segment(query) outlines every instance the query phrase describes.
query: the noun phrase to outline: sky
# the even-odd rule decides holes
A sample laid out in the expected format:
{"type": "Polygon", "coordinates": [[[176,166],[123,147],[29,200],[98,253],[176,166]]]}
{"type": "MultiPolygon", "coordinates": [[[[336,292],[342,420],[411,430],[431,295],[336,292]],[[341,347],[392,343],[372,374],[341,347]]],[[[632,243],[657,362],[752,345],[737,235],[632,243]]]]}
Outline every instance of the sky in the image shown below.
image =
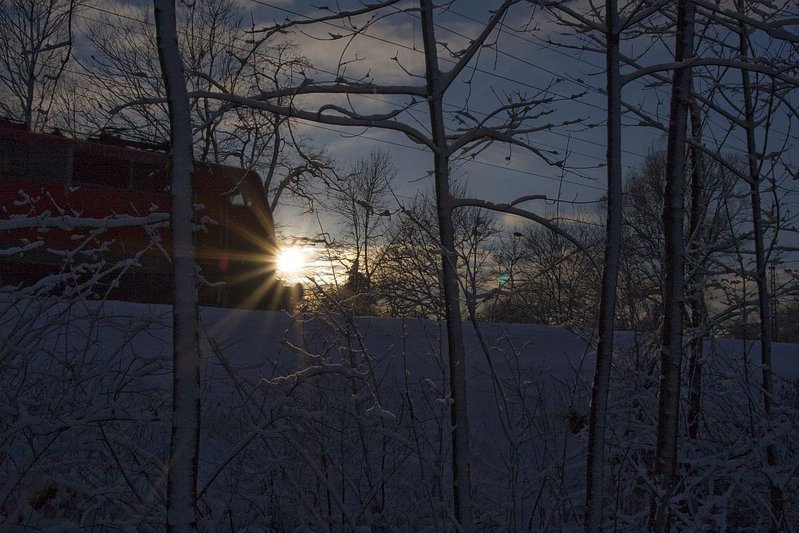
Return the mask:
{"type": "MultiPolygon", "coordinates": [[[[565,169],[550,166],[531,154],[501,146],[492,147],[458,169],[457,174],[467,181],[472,195],[498,202],[533,193],[575,202],[595,202],[604,194],[605,168],[604,97],[596,89],[604,86],[604,57],[595,53],[556,46],[550,43],[587,44],[565,36],[565,30],[523,6],[513,9],[495,46],[482,52],[476,70],[466,71],[448,94],[447,109],[465,107],[477,117],[503,103],[502,94],[511,92],[563,101],[540,107],[552,113],[542,118],[538,123],[580,120],[578,124],[557,127],[532,136],[529,141],[542,149],[558,151],[558,159],[567,153],[565,169]],[[584,92],[580,98],[564,98],[584,92]],[[521,28],[530,30],[525,33],[512,30],[521,28]]],[[[327,36],[343,33],[340,22],[314,26],[292,37],[317,70],[313,75],[314,80],[324,79],[326,73],[336,72],[339,60],[349,61],[344,75],[354,78],[366,74],[379,83],[419,83],[403,70],[417,73],[423,68],[418,15],[406,13],[392,16],[370,30],[367,35],[350,42],[345,39],[332,40],[327,36]]],[[[358,137],[332,132],[343,128],[308,124],[303,131],[341,161],[363,154],[378,146],[391,151],[400,168],[398,191],[407,196],[427,184],[425,177],[431,168],[431,155],[400,134],[372,130],[365,132],[354,130],[358,137]]],[[[437,21],[437,40],[455,51],[470,37],[476,35],[489,15],[489,2],[455,1],[437,21]]],[[[623,133],[625,173],[629,173],[640,166],[649,151],[665,149],[665,133],[641,125],[635,117],[627,116],[623,133]]],[[[668,114],[668,88],[654,86],[649,79],[640,79],[625,86],[623,95],[628,102],[638,105],[665,124],[668,114]]],[[[265,10],[271,10],[276,21],[284,17],[299,19],[319,13],[307,2],[256,2],[265,10]]],[[[647,47],[652,61],[669,61],[668,55],[656,49],[663,44],[638,41],[626,45],[631,53],[647,47]]],[[[384,110],[387,97],[358,101],[358,110],[384,110]]],[[[410,124],[427,126],[425,109],[418,107],[405,118],[410,124]]],[[[739,150],[744,138],[739,131],[726,139],[725,147],[732,151],[739,150]]],[[[782,119],[772,133],[774,145],[789,127],[782,119]]],[[[706,129],[721,130],[724,124],[712,117],[706,129]]],[[[536,205],[536,210],[547,211],[552,206],[536,205]]]]}
{"type": "MultiPolygon", "coordinates": [[[[563,198],[594,201],[604,192],[601,183],[603,172],[593,168],[605,159],[601,128],[593,131],[577,126],[565,127],[536,135],[531,141],[547,150],[570,151],[574,168],[564,172],[519,149],[497,146],[484,151],[472,161],[458,168],[457,174],[468,182],[472,194],[497,202],[506,201],[518,195],[539,194],[555,197],[563,179],[563,198]]],[[[453,111],[463,107],[478,118],[504,102],[503,93],[517,92],[531,97],[560,98],[585,90],[576,83],[561,82],[550,88],[553,78],[564,76],[562,50],[542,54],[542,41],[523,35],[507,34],[496,49],[483,53],[479,59],[477,72],[468,71],[454,84],[447,97],[446,110],[453,111]]],[[[424,68],[417,14],[397,14],[375,30],[372,37],[365,37],[349,45],[343,57],[364,59],[350,68],[353,76],[367,72],[377,81],[419,84],[420,80],[405,75],[403,68],[418,74],[424,68]]],[[[323,140],[333,153],[367,153],[375,144],[391,150],[397,160],[403,162],[400,169],[401,193],[408,194],[426,184],[425,177],[432,166],[430,154],[400,134],[371,130],[356,141],[309,125],[315,137],[323,140]]],[[[456,2],[437,26],[437,39],[453,50],[461,48],[465,42],[464,36],[475,36],[482,26],[476,20],[485,20],[488,14],[485,4],[477,2],[456,2]]],[[[602,106],[593,95],[567,105],[545,105],[552,114],[542,118],[540,123],[587,118],[594,121],[601,120],[602,106]]],[[[301,48],[316,66],[332,71],[339,56],[332,48],[337,42],[317,41],[303,35],[301,48]]],[[[427,131],[427,118],[424,106],[417,106],[406,119],[409,123],[427,131]]],[[[577,77],[586,77],[595,66],[582,65],[577,77]]],[[[329,27],[312,33],[318,38],[334,28],[329,27]]],[[[451,64],[442,52],[442,69],[451,64]]]]}
{"type": "MultiPolygon", "coordinates": [[[[478,119],[504,102],[508,93],[547,101],[538,107],[545,114],[530,124],[553,123],[555,127],[530,135],[529,143],[549,153],[552,160],[566,159],[563,167],[550,166],[539,157],[521,149],[495,144],[457,165],[455,177],[467,185],[471,196],[502,203],[527,195],[545,195],[550,201],[531,202],[524,205],[538,214],[551,215],[555,210],[553,199],[561,198],[561,214],[579,210],[590,214],[581,218],[602,223],[600,199],[605,193],[605,101],[600,89],[604,86],[604,57],[580,48],[592,45],[588,39],[572,37],[570,30],[554,24],[541,10],[532,10],[523,2],[511,9],[498,36],[492,36],[476,62],[476,68],[466,69],[447,94],[445,107],[449,112],[462,108],[478,119]]],[[[382,12],[388,16],[372,22],[370,27],[355,39],[349,39],[341,21],[299,26],[280,38],[290,40],[313,67],[306,69],[306,75],[318,82],[341,77],[349,80],[366,79],[378,84],[422,84],[423,61],[419,14],[398,11],[416,3],[408,1],[382,12]]],[[[316,124],[299,121],[294,128],[315,147],[324,149],[342,167],[378,148],[389,152],[398,170],[395,189],[399,201],[409,201],[415,194],[431,190],[432,157],[429,151],[398,132],[316,124]]],[[[436,29],[442,69],[453,63],[447,51],[458,51],[480,31],[498,2],[456,0],[438,15],[436,29]]],[[[299,20],[331,13],[319,2],[292,0],[237,0],[247,20],[257,29],[288,19],[299,20]]],[[[666,149],[664,132],[641,125],[635,116],[626,116],[623,131],[623,168],[627,176],[640,166],[649,151],[666,149]]],[[[649,78],[628,83],[623,92],[625,100],[649,113],[665,124],[668,116],[668,88],[655,85],[649,78]]],[[[377,95],[361,97],[298,97],[295,103],[314,109],[329,102],[349,106],[362,113],[383,113],[406,99],[377,95]]],[[[311,236],[320,230],[316,216],[302,216],[294,209],[280,208],[275,217],[286,235],[311,236]]],[[[623,44],[631,55],[642,53],[649,63],[668,61],[670,40],[643,36],[623,44]]],[[[711,117],[705,129],[708,139],[724,137],[725,151],[740,151],[744,143],[741,131],[727,133],[719,117],[711,117]]],[[[423,131],[429,131],[426,107],[421,101],[399,116],[404,122],[423,131]]],[[[148,3],[140,0],[102,0],[97,6],[109,13],[125,13],[148,3]]],[[[770,133],[772,146],[781,146],[791,124],[780,117],[770,133]]],[[[785,203],[797,205],[796,180],[783,180],[785,203]]],[[[344,10],[362,4],[353,0],[335,2],[344,10]]],[[[362,16],[348,20],[361,28],[368,20],[362,16]]],[[[500,221],[511,227],[520,221],[505,216],[500,221]]],[[[790,166],[799,170],[795,157],[790,166]]],[[[449,128],[458,126],[450,119],[449,128]]]]}

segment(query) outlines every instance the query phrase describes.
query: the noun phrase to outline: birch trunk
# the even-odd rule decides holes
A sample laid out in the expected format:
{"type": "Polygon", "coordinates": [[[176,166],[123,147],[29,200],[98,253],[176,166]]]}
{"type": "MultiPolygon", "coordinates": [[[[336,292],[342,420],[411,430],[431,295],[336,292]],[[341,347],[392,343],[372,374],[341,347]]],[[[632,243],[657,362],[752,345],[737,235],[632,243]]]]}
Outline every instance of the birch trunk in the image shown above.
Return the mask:
{"type": "MultiPolygon", "coordinates": [[[[688,305],[693,336],[690,344],[688,397],[688,435],[690,439],[698,439],[699,421],[701,410],[702,386],[702,359],[704,355],[703,335],[701,330],[706,318],[706,307],[703,288],[704,277],[699,265],[694,261],[688,283],[688,305]]],[[[701,154],[697,147],[691,147],[691,205],[689,219],[689,247],[692,251],[701,247],[700,235],[704,213],[702,201],[705,192],[704,171],[701,154]]],[[[695,144],[701,142],[701,120],[696,99],[692,97],[690,111],[692,136],[695,144]]],[[[691,253],[695,260],[700,260],[695,251],[691,253]]]]}
{"type": "Polygon", "coordinates": [[[200,417],[199,384],[200,367],[198,334],[197,281],[192,225],[193,215],[192,175],[193,171],[192,136],[187,92],[177,38],[174,0],[154,0],[159,58],[168,99],[171,148],[170,156],[171,172],[171,227],[173,254],[174,295],[173,314],[173,384],[172,419],[167,486],[167,529],[171,531],[192,531],[197,529],[196,497],[200,417]]]}
{"type": "Polygon", "coordinates": [[[470,462],[466,385],[465,350],[460,305],[456,250],[449,177],[449,149],[446,137],[443,109],[444,89],[441,82],[441,73],[438,62],[433,13],[433,0],[420,0],[422,33],[424,44],[425,64],[431,132],[434,148],[434,173],[441,254],[449,368],[452,463],[452,472],[454,515],[458,528],[464,531],[472,530],[470,462]]]}
{"type": "MultiPolygon", "coordinates": [[[[691,83],[691,68],[678,68],[673,72],[667,152],[665,197],[662,215],[665,241],[664,260],[665,275],[664,290],[664,319],[661,342],[661,373],[659,389],[656,454],[654,468],[656,492],[653,496],[650,518],[650,529],[666,532],[670,530],[669,502],[673,492],[677,465],[677,448],[680,396],[680,373],[683,354],[683,309],[685,297],[685,285],[684,276],[686,251],[684,229],[684,215],[686,139],[691,83]]],[[[695,7],[691,0],[682,0],[677,3],[677,19],[675,53],[675,61],[679,63],[693,57],[694,15],[695,7]]]]}
{"type": "Polygon", "coordinates": [[[604,476],[604,456],[607,409],[613,349],[613,339],[617,282],[620,262],[622,221],[621,118],[621,88],[619,42],[619,21],[617,0],[607,0],[606,5],[606,21],[607,117],[607,199],[606,240],[599,316],[597,352],[592,390],[589,426],[585,513],[585,529],[592,532],[601,530],[603,510],[604,476]]]}
{"type": "MultiPolygon", "coordinates": [[[[754,243],[755,247],[755,277],[758,293],[758,309],[760,317],[760,341],[764,416],[768,426],[772,418],[773,404],[773,383],[771,355],[772,347],[772,317],[767,279],[767,262],[760,190],[760,174],[758,166],[758,154],[755,136],[756,119],[749,71],[741,69],[747,149],[747,168],[749,181],[754,243]]],[[[786,528],[781,489],[769,478],[771,512],[772,516],[771,531],[780,531],[786,528]]],[[[742,61],[747,61],[749,44],[746,26],[739,24],[739,53],[742,61]]],[[[770,472],[779,464],[774,444],[769,444],[766,448],[766,463],[770,472]]],[[[738,11],[743,11],[742,3],[738,2],[738,11]]]]}

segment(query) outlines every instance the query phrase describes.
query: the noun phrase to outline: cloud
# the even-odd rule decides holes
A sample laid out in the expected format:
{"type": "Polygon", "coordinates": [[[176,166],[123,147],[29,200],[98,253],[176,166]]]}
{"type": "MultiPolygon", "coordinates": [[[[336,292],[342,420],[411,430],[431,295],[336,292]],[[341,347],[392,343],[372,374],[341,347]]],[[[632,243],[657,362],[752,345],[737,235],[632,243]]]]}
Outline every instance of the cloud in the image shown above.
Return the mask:
{"type": "MultiPolygon", "coordinates": [[[[290,30],[290,38],[314,66],[318,78],[342,76],[351,79],[369,79],[381,84],[423,84],[424,56],[419,16],[416,11],[408,12],[398,10],[384,9],[374,14],[306,25],[296,26],[290,30]]],[[[482,29],[482,24],[465,19],[442,18],[436,29],[442,70],[446,70],[452,63],[453,55],[463,50],[482,29]]],[[[272,14],[275,20],[282,21],[284,17],[295,20],[303,20],[306,15],[291,15],[278,9],[272,14]]],[[[329,12],[312,11],[306,14],[310,17],[316,15],[329,15],[329,12]]],[[[264,22],[273,20],[264,14],[264,22]]]]}
{"type": "Polygon", "coordinates": [[[384,24],[375,24],[364,34],[352,37],[344,30],[336,26],[322,25],[312,28],[303,29],[303,33],[294,35],[293,39],[315,68],[315,74],[322,78],[340,76],[350,80],[370,80],[382,84],[419,84],[423,81],[408,74],[423,74],[424,58],[422,54],[414,51],[412,20],[408,19],[392,25],[384,24]]]}

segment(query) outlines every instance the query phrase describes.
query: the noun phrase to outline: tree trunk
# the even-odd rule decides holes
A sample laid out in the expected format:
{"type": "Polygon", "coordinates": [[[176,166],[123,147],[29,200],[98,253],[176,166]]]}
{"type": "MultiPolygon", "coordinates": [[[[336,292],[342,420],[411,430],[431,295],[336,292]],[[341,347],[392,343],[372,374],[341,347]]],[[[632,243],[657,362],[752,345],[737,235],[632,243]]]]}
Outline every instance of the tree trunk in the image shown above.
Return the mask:
{"type": "Polygon", "coordinates": [[[192,176],[193,171],[192,136],[187,92],[177,38],[174,0],[154,0],[159,58],[168,99],[171,147],[170,158],[172,175],[171,182],[171,228],[173,252],[174,295],[173,314],[173,386],[172,419],[167,486],[167,529],[173,531],[192,531],[197,529],[196,505],[200,418],[199,383],[200,369],[198,325],[197,277],[193,233],[193,209],[192,176]]]}
{"type": "Polygon", "coordinates": [[[420,0],[422,34],[424,42],[425,64],[432,138],[434,146],[434,173],[441,254],[449,366],[453,496],[454,512],[457,527],[464,531],[471,531],[471,494],[470,463],[466,384],[465,351],[459,294],[456,251],[449,178],[448,151],[443,111],[443,92],[437,54],[433,15],[433,0],[420,0]]]}
{"type": "Polygon", "coordinates": [[[585,509],[585,529],[592,532],[601,530],[603,509],[604,479],[604,456],[607,409],[612,361],[616,292],[621,253],[622,213],[621,126],[621,87],[619,45],[619,18],[616,0],[607,0],[606,5],[606,22],[607,116],[607,199],[606,240],[599,315],[598,342],[591,399],[589,426],[585,509]]]}
{"type": "MultiPolygon", "coordinates": [[[[677,448],[680,396],[680,374],[683,352],[683,322],[685,253],[684,216],[686,137],[691,84],[690,68],[677,68],[673,74],[667,151],[665,196],[662,216],[665,240],[664,261],[665,274],[664,293],[664,319],[661,342],[661,373],[659,389],[656,454],[654,468],[656,492],[653,496],[650,517],[650,529],[666,532],[670,530],[670,520],[669,503],[674,489],[677,464],[677,448]]],[[[681,62],[693,57],[694,16],[695,6],[691,0],[682,0],[677,3],[677,19],[675,53],[675,61],[681,62]]]]}
{"type": "MultiPolygon", "coordinates": [[[[755,113],[749,71],[741,69],[746,131],[748,172],[752,215],[752,225],[755,248],[755,277],[758,293],[758,307],[760,318],[760,337],[763,401],[764,414],[768,428],[772,418],[773,404],[773,382],[771,357],[772,343],[772,317],[767,278],[767,259],[765,249],[765,230],[763,226],[760,187],[760,174],[758,166],[758,154],[755,136],[755,113]]],[[[781,489],[769,478],[771,511],[772,515],[771,531],[785,530],[785,520],[781,489]]],[[[745,27],[742,23],[739,27],[739,52],[742,62],[748,58],[748,36],[745,27]]],[[[772,472],[778,463],[777,454],[773,443],[766,446],[766,463],[772,472]]],[[[742,6],[739,1],[738,9],[742,11],[742,6]]]]}
{"type": "MultiPolygon", "coordinates": [[[[699,248],[704,244],[700,235],[704,215],[703,198],[705,193],[704,174],[701,154],[697,147],[691,147],[691,203],[689,219],[689,247],[693,261],[687,287],[688,305],[693,336],[690,345],[689,367],[688,434],[690,439],[698,439],[699,421],[701,410],[702,386],[702,359],[704,355],[703,333],[701,328],[706,318],[706,307],[703,288],[704,276],[698,261],[701,261],[699,248]]],[[[701,121],[696,98],[691,98],[691,135],[695,143],[701,142],[701,121]]]]}

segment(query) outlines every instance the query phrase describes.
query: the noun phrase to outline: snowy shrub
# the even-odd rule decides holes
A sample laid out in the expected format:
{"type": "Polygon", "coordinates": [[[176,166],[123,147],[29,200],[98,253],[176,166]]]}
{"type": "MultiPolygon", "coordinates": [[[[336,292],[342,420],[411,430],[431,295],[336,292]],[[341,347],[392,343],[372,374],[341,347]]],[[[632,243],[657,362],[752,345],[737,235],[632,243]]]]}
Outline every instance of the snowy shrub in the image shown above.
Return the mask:
{"type": "MultiPolygon", "coordinates": [[[[313,316],[251,311],[207,309],[202,312],[202,420],[198,496],[200,527],[205,530],[452,531],[447,375],[441,323],[416,319],[368,319],[333,313],[313,316]]],[[[161,530],[164,518],[166,459],[169,439],[171,324],[169,307],[22,297],[4,299],[0,320],[0,435],[0,518],[4,527],[161,530]]],[[[588,411],[590,346],[568,331],[544,326],[482,324],[486,353],[476,336],[467,337],[475,524],[481,530],[560,531],[580,529],[583,512],[587,431],[582,422],[588,411]]],[[[763,426],[755,352],[742,356],[740,343],[720,343],[705,356],[703,415],[698,439],[681,438],[677,492],[671,503],[675,529],[688,531],[727,530],[757,531],[769,526],[769,481],[781,489],[789,520],[796,524],[798,496],[796,382],[780,381],[773,427],[763,426]],[[780,459],[772,470],[763,469],[768,444],[774,444],[780,459]]],[[[605,523],[607,530],[639,530],[646,527],[652,490],[658,360],[654,343],[621,335],[615,363],[606,459],[605,523]]]]}
{"type": "Polygon", "coordinates": [[[165,365],[159,354],[142,348],[141,337],[154,334],[153,321],[120,320],[96,305],[65,301],[6,297],[1,308],[3,345],[0,375],[4,409],[0,418],[0,430],[3,436],[0,511],[8,522],[30,528],[51,527],[101,527],[113,524],[159,524],[162,504],[157,487],[168,427],[161,413],[167,393],[163,380],[165,365]]]}
{"type": "MultiPolygon", "coordinates": [[[[797,478],[796,474],[797,446],[796,409],[787,401],[774,402],[780,406],[772,427],[766,427],[762,413],[762,396],[758,382],[760,370],[750,349],[744,353],[730,341],[721,350],[710,342],[703,361],[703,402],[699,438],[688,439],[684,413],[678,460],[678,484],[670,504],[675,529],[690,531],[759,531],[770,528],[769,495],[772,483],[780,489],[788,516],[796,524],[797,478]],[[765,468],[768,445],[774,445],[779,455],[776,470],[765,468]]],[[[654,488],[652,469],[655,455],[655,419],[657,408],[657,373],[656,344],[649,344],[653,349],[631,350],[619,354],[615,362],[614,386],[611,395],[608,466],[610,472],[605,506],[607,527],[624,530],[645,528],[649,514],[650,499],[654,488]]],[[[687,391],[683,388],[684,403],[680,411],[687,413],[687,391]]],[[[791,387],[783,387],[786,394],[791,387]]]]}

